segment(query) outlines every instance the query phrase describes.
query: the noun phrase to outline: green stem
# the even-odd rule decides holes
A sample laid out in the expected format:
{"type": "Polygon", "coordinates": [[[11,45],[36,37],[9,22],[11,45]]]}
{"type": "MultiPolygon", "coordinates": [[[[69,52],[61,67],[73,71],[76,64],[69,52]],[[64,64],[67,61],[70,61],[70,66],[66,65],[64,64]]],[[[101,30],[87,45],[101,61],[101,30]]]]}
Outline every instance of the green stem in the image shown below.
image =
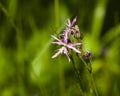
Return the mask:
{"type": "Polygon", "coordinates": [[[96,95],[97,96],[99,96],[97,90],[94,79],[93,80],[93,76],[91,72],[91,81],[95,91],[96,95]]]}
{"type": "Polygon", "coordinates": [[[75,75],[79,81],[79,86],[81,94],[81,96],[83,96],[83,91],[81,87],[82,86],[81,81],[82,81],[78,70],[77,69],[75,65],[75,63],[71,55],[71,59],[73,67],[75,74],[75,75]]]}
{"type": "MultiPolygon", "coordinates": [[[[80,55],[79,57],[86,67],[89,72],[90,73],[92,86],[94,87],[94,89],[96,96],[99,96],[98,93],[95,83],[94,79],[93,78],[92,72],[88,65],[80,55]]],[[[91,65],[91,61],[90,59],[90,63],[91,65]]]]}
{"type": "MultiPolygon", "coordinates": [[[[98,93],[95,82],[93,76],[92,71],[91,74],[91,80],[93,84],[94,89],[96,94],[96,96],[99,96],[98,93]]],[[[90,61],[90,65],[92,65],[91,60],[90,61]]]]}

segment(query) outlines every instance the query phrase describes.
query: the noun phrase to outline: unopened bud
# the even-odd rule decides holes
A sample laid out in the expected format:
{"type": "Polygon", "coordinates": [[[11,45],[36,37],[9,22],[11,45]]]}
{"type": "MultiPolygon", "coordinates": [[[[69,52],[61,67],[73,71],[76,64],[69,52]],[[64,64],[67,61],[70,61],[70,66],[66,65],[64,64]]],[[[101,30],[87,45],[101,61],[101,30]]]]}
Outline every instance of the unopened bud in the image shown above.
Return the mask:
{"type": "Polygon", "coordinates": [[[83,54],[83,58],[86,59],[86,60],[91,58],[92,57],[92,53],[89,51],[88,51],[83,54]]]}

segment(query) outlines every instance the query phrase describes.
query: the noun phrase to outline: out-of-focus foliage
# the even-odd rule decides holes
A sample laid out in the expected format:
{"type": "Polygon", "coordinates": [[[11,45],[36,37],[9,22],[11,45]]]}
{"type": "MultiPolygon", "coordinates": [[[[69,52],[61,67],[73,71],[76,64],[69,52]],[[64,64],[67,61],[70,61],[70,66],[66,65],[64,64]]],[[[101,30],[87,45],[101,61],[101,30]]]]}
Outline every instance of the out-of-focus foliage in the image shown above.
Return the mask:
{"type": "MultiPolygon", "coordinates": [[[[93,73],[99,96],[120,96],[120,61],[120,5],[119,7],[120,1],[118,0],[53,0],[0,0],[0,96],[79,96],[79,89],[77,85],[74,72],[71,63],[69,63],[64,55],[60,56],[55,59],[51,59],[51,56],[57,51],[56,47],[51,45],[52,40],[50,36],[51,34],[55,34],[59,33],[64,26],[67,18],[74,18],[76,15],[78,18],[77,24],[80,26],[80,30],[84,37],[83,40],[83,45],[84,49],[92,51],[93,56],[92,63],[93,73]]],[[[86,93],[86,96],[90,96],[88,92],[88,88],[90,85],[86,82],[89,81],[89,77],[86,72],[83,64],[77,58],[75,63],[78,63],[80,68],[83,82],[83,86],[86,93]]]]}

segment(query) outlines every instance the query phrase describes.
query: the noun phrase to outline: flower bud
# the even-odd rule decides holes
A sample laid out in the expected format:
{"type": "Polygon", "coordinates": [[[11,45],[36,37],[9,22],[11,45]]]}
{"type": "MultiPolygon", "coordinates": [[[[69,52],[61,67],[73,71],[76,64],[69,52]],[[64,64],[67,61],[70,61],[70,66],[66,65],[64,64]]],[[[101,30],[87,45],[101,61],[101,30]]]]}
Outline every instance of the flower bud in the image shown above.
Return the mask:
{"type": "Polygon", "coordinates": [[[83,58],[86,60],[91,58],[92,57],[92,53],[89,51],[88,51],[83,54],[83,58]]]}

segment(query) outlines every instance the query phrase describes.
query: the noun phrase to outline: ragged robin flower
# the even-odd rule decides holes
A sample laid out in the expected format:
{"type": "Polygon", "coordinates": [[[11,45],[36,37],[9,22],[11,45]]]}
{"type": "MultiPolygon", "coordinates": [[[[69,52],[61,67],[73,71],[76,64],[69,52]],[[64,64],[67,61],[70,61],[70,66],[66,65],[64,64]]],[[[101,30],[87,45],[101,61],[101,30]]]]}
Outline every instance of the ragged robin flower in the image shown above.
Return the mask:
{"type": "Polygon", "coordinates": [[[79,27],[75,25],[74,25],[77,19],[76,20],[76,16],[71,23],[70,19],[67,20],[66,27],[62,32],[60,35],[59,33],[60,39],[52,35],[50,36],[57,41],[53,42],[52,43],[52,44],[56,44],[61,46],[60,50],[59,48],[58,51],[59,52],[55,53],[56,54],[52,56],[52,58],[56,58],[57,56],[61,54],[65,54],[67,57],[70,63],[70,55],[68,50],[70,49],[77,53],[81,53],[80,50],[79,50],[76,48],[83,45],[80,43],[72,42],[69,37],[69,35],[73,35],[76,34],[77,29],[79,31],[78,27],[79,29],[79,27]]]}
{"type": "Polygon", "coordinates": [[[67,20],[66,27],[63,31],[63,33],[59,35],[63,38],[63,39],[65,43],[67,43],[69,38],[69,33],[70,35],[73,30],[72,27],[73,27],[77,19],[76,16],[71,23],[70,19],[67,20]]]}
{"type": "Polygon", "coordinates": [[[56,40],[56,42],[52,42],[52,44],[55,44],[63,46],[59,49],[58,50],[57,54],[56,52],[55,55],[52,56],[52,58],[56,58],[59,54],[65,54],[67,57],[70,63],[70,59],[68,49],[71,49],[77,53],[81,53],[77,48],[76,50],[75,46],[80,46],[82,44],[80,43],[75,43],[71,42],[67,43],[63,41],[65,40],[59,39],[56,37],[52,35],[51,36],[52,38],[56,40]]]}

